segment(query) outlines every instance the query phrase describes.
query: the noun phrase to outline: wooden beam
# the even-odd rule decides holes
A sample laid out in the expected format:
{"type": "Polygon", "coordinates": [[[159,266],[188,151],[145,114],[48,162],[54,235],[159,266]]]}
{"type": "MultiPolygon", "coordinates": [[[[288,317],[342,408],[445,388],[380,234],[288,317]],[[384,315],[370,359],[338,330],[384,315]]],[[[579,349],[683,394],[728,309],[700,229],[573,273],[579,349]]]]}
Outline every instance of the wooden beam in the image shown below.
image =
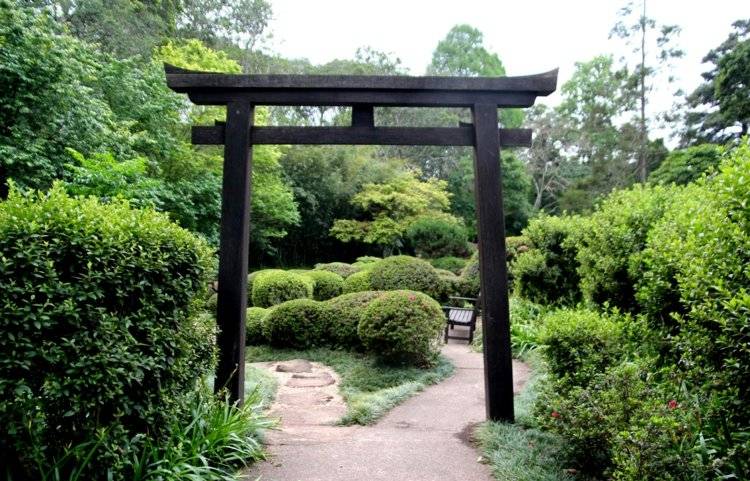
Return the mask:
{"type": "Polygon", "coordinates": [[[252,105],[240,102],[227,104],[226,141],[224,153],[219,261],[219,276],[217,315],[219,356],[214,385],[217,392],[224,388],[228,389],[231,402],[244,403],[245,328],[247,301],[247,285],[252,159],[252,146],[247,132],[252,128],[254,110],[252,105]]]}
{"type": "MultiPolygon", "coordinates": [[[[443,128],[431,127],[426,128],[416,127],[255,127],[251,129],[252,144],[257,145],[277,144],[338,145],[414,145],[467,146],[474,145],[474,128],[470,123],[468,126],[443,128]]],[[[192,131],[192,143],[198,145],[223,145],[226,137],[225,126],[220,124],[213,126],[193,126],[192,131]]],[[[526,147],[531,145],[531,129],[499,129],[500,144],[504,147],[526,147]]]]}
{"type": "Polygon", "coordinates": [[[505,236],[501,178],[500,139],[498,132],[498,112],[495,104],[478,104],[471,109],[475,128],[475,152],[474,169],[481,293],[486,407],[488,420],[513,422],[514,418],[512,365],[505,246],[505,236]]]}
{"type": "Polygon", "coordinates": [[[374,109],[372,105],[363,105],[357,104],[352,107],[352,126],[357,127],[370,128],[374,128],[374,109]]]}

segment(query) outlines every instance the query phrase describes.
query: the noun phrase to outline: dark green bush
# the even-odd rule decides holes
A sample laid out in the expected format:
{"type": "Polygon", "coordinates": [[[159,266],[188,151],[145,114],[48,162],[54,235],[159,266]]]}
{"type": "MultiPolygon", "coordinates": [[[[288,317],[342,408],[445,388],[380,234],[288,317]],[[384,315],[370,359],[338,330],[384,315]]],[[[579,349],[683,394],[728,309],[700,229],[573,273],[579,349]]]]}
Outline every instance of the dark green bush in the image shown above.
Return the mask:
{"type": "Polygon", "coordinates": [[[467,262],[461,272],[461,276],[463,288],[460,295],[468,297],[476,297],[480,291],[480,283],[479,260],[478,252],[475,252],[467,262]]]}
{"type": "Polygon", "coordinates": [[[635,284],[643,276],[640,260],[641,253],[645,247],[648,233],[652,227],[662,216],[670,198],[675,194],[675,188],[660,186],[645,186],[638,184],[627,190],[617,191],[609,195],[596,209],[586,222],[586,228],[581,230],[574,237],[578,252],[577,256],[581,290],[587,300],[600,305],[607,304],[629,311],[637,310],[635,296],[635,284]]]}
{"type": "Polygon", "coordinates": [[[441,343],[440,336],[445,322],[443,312],[439,304],[428,296],[419,292],[404,290],[397,290],[383,293],[369,303],[359,323],[358,332],[360,338],[367,349],[391,362],[403,362],[421,366],[435,363],[441,343]]]}
{"type": "Polygon", "coordinates": [[[442,269],[450,271],[455,274],[459,275],[467,263],[467,259],[462,258],[458,257],[448,256],[446,257],[440,257],[429,261],[431,265],[437,269],[442,269]]]}
{"type": "Polygon", "coordinates": [[[268,342],[263,333],[263,319],[267,316],[269,309],[254,307],[247,308],[246,317],[246,345],[256,345],[268,342]]]}
{"type": "Polygon", "coordinates": [[[351,275],[344,280],[343,291],[345,293],[368,291],[372,289],[371,282],[371,275],[369,270],[364,270],[359,272],[358,272],[351,275]]]}
{"type": "Polygon", "coordinates": [[[252,294],[252,302],[253,306],[266,308],[292,299],[313,298],[313,282],[304,276],[299,274],[278,270],[268,270],[262,271],[256,275],[253,281],[252,294]]]}
{"type": "Polygon", "coordinates": [[[322,345],[326,342],[328,329],[323,315],[323,303],[309,299],[296,299],[285,302],[274,307],[266,316],[263,321],[263,335],[273,347],[303,349],[322,345]]]}
{"type": "Polygon", "coordinates": [[[698,179],[705,173],[719,166],[723,153],[722,146],[711,144],[703,144],[670,152],[664,160],[649,176],[648,181],[655,184],[670,184],[685,185],[698,179]]]}
{"type": "Polygon", "coordinates": [[[544,355],[550,371],[555,377],[566,381],[569,385],[583,386],[597,373],[618,362],[622,354],[621,345],[620,327],[614,319],[591,310],[565,308],[552,311],[545,316],[540,340],[544,346],[544,355]]]}
{"type": "Polygon", "coordinates": [[[435,258],[449,256],[461,256],[467,254],[467,232],[465,227],[455,219],[436,217],[422,217],[411,223],[405,233],[406,239],[419,257],[428,258],[435,258]]]}
{"type": "Polygon", "coordinates": [[[510,236],[505,238],[506,246],[506,258],[507,262],[511,262],[520,254],[529,250],[529,247],[531,243],[528,237],[522,235],[520,236],[510,236]]]}
{"type": "Polygon", "coordinates": [[[520,297],[542,304],[573,304],[580,299],[579,280],[577,270],[576,247],[571,238],[578,230],[585,230],[579,217],[552,217],[543,215],[531,220],[523,232],[530,244],[530,249],[517,255],[510,267],[514,288],[520,297]]]}
{"type": "Polygon", "coordinates": [[[307,271],[304,276],[310,279],[313,283],[313,299],[320,301],[327,300],[342,294],[344,286],[344,279],[339,275],[325,270],[307,271]]]}
{"type": "Polygon", "coordinates": [[[148,432],[158,436],[184,407],[183,401],[193,390],[196,380],[213,366],[214,328],[210,316],[195,316],[199,303],[193,299],[206,291],[211,252],[205,243],[169,221],[166,216],[150,211],[133,210],[120,201],[105,205],[93,200],[70,199],[58,185],[46,194],[20,194],[12,191],[8,200],[0,203],[0,354],[0,424],[5,434],[0,439],[0,449],[19,480],[32,472],[32,459],[52,459],[69,446],[94,439],[96,430],[104,430],[103,451],[92,464],[93,473],[99,474],[122,453],[119,447],[136,434],[148,432]]]}
{"type": "Polygon", "coordinates": [[[323,263],[315,265],[315,270],[320,270],[332,272],[339,275],[345,279],[351,275],[359,271],[360,269],[350,264],[345,263],[341,262],[334,262],[330,263],[323,263]]]}
{"type": "Polygon", "coordinates": [[[361,349],[362,343],[358,334],[358,326],[369,303],[381,294],[377,291],[364,291],[346,294],[326,301],[323,306],[323,315],[328,331],[328,336],[334,346],[349,349],[361,349]]]}
{"type": "Polygon", "coordinates": [[[427,261],[407,256],[392,256],[378,262],[371,272],[371,285],[373,290],[412,290],[421,292],[436,299],[440,297],[444,290],[444,286],[439,276],[433,267],[427,261]]]}

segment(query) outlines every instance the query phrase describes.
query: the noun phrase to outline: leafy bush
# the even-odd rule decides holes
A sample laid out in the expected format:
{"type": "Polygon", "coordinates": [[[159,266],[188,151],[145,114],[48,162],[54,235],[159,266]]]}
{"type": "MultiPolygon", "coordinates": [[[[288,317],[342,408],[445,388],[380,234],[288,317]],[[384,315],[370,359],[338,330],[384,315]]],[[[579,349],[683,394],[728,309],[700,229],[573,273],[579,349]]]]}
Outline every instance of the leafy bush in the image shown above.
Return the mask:
{"type": "MultiPolygon", "coordinates": [[[[750,146],[744,144],[736,149],[724,162],[716,175],[688,186],[673,201],[662,219],[649,235],[648,246],[644,252],[645,273],[639,285],[638,298],[656,325],[669,334],[672,360],[684,368],[690,384],[707,396],[704,417],[710,423],[706,435],[717,440],[730,440],[717,447],[717,464],[735,463],[733,460],[747,459],[750,452],[750,411],[734,407],[750,405],[750,351],[748,347],[748,314],[750,307],[750,215],[747,205],[750,194],[750,146]]],[[[750,475],[745,467],[735,474],[739,477],[750,475]]],[[[736,461],[738,465],[747,465],[743,461],[736,461]]]]}
{"type": "Polygon", "coordinates": [[[444,217],[422,217],[411,223],[404,234],[417,256],[425,258],[434,258],[448,256],[458,256],[465,255],[467,251],[467,233],[465,228],[457,219],[444,217]]]}
{"type": "Polygon", "coordinates": [[[351,275],[359,271],[359,268],[347,263],[339,262],[334,262],[330,263],[322,263],[314,265],[316,270],[328,271],[339,275],[345,279],[351,275]]]}
{"type": "Polygon", "coordinates": [[[579,386],[586,385],[589,379],[609,366],[618,362],[621,355],[620,344],[620,328],[617,322],[609,317],[590,310],[566,309],[553,310],[545,316],[540,340],[544,346],[544,355],[551,373],[557,378],[565,380],[568,384],[579,386]]]}
{"type": "Polygon", "coordinates": [[[246,345],[253,345],[262,344],[268,342],[263,333],[263,319],[267,316],[269,309],[254,307],[247,308],[246,317],[246,345]]]}
{"type": "Polygon", "coordinates": [[[406,290],[397,290],[383,293],[369,303],[359,323],[358,333],[365,347],[388,361],[409,363],[422,366],[434,363],[439,352],[440,337],[444,324],[444,316],[440,305],[425,294],[406,290]]]}
{"type": "Polygon", "coordinates": [[[3,313],[0,319],[0,423],[7,434],[0,439],[0,447],[9,459],[21,463],[10,468],[18,477],[32,469],[31,458],[42,454],[50,460],[68,447],[96,437],[93,433],[104,429],[103,451],[92,464],[92,474],[103,470],[113,460],[126,441],[140,432],[161,433],[184,407],[183,400],[190,394],[197,379],[211,368],[214,349],[214,327],[209,316],[197,316],[194,297],[206,291],[211,252],[204,242],[170,222],[166,216],[150,211],[131,210],[126,203],[116,201],[105,205],[93,199],[70,199],[58,184],[46,194],[22,194],[12,191],[7,201],[0,203],[0,303],[3,313]]]}
{"type": "Polygon", "coordinates": [[[552,217],[543,215],[531,220],[523,232],[530,244],[529,250],[516,256],[510,268],[515,290],[519,296],[536,303],[547,304],[573,304],[581,297],[578,286],[579,278],[577,273],[576,248],[570,237],[579,230],[586,230],[581,228],[582,220],[577,217],[552,217]]]}
{"type": "Polygon", "coordinates": [[[675,189],[662,186],[645,186],[638,184],[627,190],[618,191],[611,194],[600,204],[588,219],[586,225],[575,237],[578,250],[577,259],[580,265],[578,269],[581,289],[586,299],[600,305],[607,304],[629,311],[636,310],[635,291],[635,284],[642,275],[640,256],[646,244],[647,235],[652,226],[661,218],[669,200],[675,194],[675,189]]]}
{"type": "Polygon", "coordinates": [[[307,271],[304,275],[313,282],[313,299],[320,301],[327,300],[337,296],[341,295],[344,287],[344,279],[340,275],[324,270],[307,271]]]}
{"type": "Polygon", "coordinates": [[[358,272],[351,275],[344,280],[343,291],[345,293],[349,293],[367,291],[372,290],[371,281],[371,275],[369,270],[365,270],[358,272]]]}
{"type": "Polygon", "coordinates": [[[467,263],[467,259],[462,258],[458,257],[448,256],[446,257],[440,257],[429,261],[431,265],[437,269],[442,269],[450,271],[455,274],[459,275],[467,263]]]}
{"type": "Polygon", "coordinates": [[[377,291],[364,291],[345,294],[329,300],[323,306],[323,314],[328,331],[328,336],[334,346],[350,349],[361,349],[362,343],[358,334],[358,326],[369,303],[381,294],[377,291]]]}
{"type": "Polygon", "coordinates": [[[463,289],[461,292],[461,296],[474,297],[478,295],[481,287],[480,282],[479,259],[478,252],[475,252],[467,262],[461,272],[461,276],[463,284],[463,289]]]}
{"type": "Polygon", "coordinates": [[[382,258],[373,256],[361,256],[356,259],[355,265],[356,264],[371,264],[379,261],[383,259],[382,258]]]}
{"type": "Polygon", "coordinates": [[[268,272],[273,271],[280,272],[280,269],[263,269],[252,272],[248,275],[247,282],[247,297],[248,307],[252,306],[252,295],[254,282],[258,275],[263,272],[268,272]]]}
{"type": "Polygon", "coordinates": [[[649,176],[648,181],[652,183],[685,185],[698,179],[705,173],[719,166],[723,153],[723,147],[713,144],[702,144],[684,149],[672,151],[649,176]]]}
{"type": "Polygon", "coordinates": [[[294,299],[275,306],[263,320],[263,335],[268,339],[270,344],[275,347],[293,348],[302,349],[315,346],[323,345],[326,340],[328,329],[323,314],[323,306],[321,302],[308,299],[294,299]]]}
{"type": "Polygon", "coordinates": [[[304,276],[289,272],[278,270],[269,270],[267,271],[262,271],[256,275],[253,281],[252,294],[252,305],[258,307],[270,307],[292,299],[313,298],[313,282],[304,276]]]}
{"type": "Polygon", "coordinates": [[[439,276],[433,267],[426,261],[408,256],[392,256],[380,261],[371,271],[371,284],[373,290],[412,290],[422,292],[433,298],[440,298],[444,288],[439,276]]]}
{"type": "Polygon", "coordinates": [[[522,235],[520,236],[510,236],[505,238],[506,246],[506,258],[507,262],[511,262],[520,254],[529,250],[529,247],[531,243],[528,237],[522,235]]]}

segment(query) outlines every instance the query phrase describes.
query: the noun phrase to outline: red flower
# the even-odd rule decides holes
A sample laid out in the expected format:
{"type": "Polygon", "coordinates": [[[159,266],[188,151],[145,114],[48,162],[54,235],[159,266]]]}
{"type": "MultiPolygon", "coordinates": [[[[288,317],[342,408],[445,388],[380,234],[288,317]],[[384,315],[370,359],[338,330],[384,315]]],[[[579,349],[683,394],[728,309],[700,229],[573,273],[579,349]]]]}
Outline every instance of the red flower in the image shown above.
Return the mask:
{"type": "Polygon", "coordinates": [[[552,411],[551,416],[556,419],[560,418],[560,413],[556,411],[552,411]]]}
{"type": "Polygon", "coordinates": [[[670,410],[674,410],[675,409],[679,406],[676,400],[673,399],[669,401],[667,405],[670,410]]]}

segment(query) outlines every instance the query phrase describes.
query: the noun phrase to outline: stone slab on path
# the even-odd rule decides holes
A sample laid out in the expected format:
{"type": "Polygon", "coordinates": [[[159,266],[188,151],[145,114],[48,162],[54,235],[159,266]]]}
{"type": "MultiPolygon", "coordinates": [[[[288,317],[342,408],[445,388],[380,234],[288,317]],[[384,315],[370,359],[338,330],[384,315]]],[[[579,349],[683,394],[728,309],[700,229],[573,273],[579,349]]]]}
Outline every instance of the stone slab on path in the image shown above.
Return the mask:
{"type": "MultiPolygon", "coordinates": [[[[482,354],[471,352],[465,342],[453,342],[443,347],[443,352],[456,366],[456,373],[447,380],[430,387],[396,407],[372,426],[334,426],[335,421],[345,413],[346,407],[337,391],[337,383],[322,387],[293,388],[285,387],[286,379],[280,377],[280,390],[271,412],[282,419],[280,430],[270,432],[267,441],[270,455],[268,460],[253,466],[246,473],[246,480],[277,481],[392,481],[396,479],[406,481],[493,481],[489,467],[481,462],[480,454],[469,439],[474,426],[485,420],[483,361],[482,354]]],[[[519,393],[530,374],[528,366],[514,360],[514,390],[519,393]]],[[[327,372],[338,382],[337,376],[331,369],[312,362],[312,374],[327,372]]],[[[268,369],[275,370],[275,363],[263,363],[268,369]]],[[[285,373],[274,371],[277,376],[290,376],[285,373]]]]}

